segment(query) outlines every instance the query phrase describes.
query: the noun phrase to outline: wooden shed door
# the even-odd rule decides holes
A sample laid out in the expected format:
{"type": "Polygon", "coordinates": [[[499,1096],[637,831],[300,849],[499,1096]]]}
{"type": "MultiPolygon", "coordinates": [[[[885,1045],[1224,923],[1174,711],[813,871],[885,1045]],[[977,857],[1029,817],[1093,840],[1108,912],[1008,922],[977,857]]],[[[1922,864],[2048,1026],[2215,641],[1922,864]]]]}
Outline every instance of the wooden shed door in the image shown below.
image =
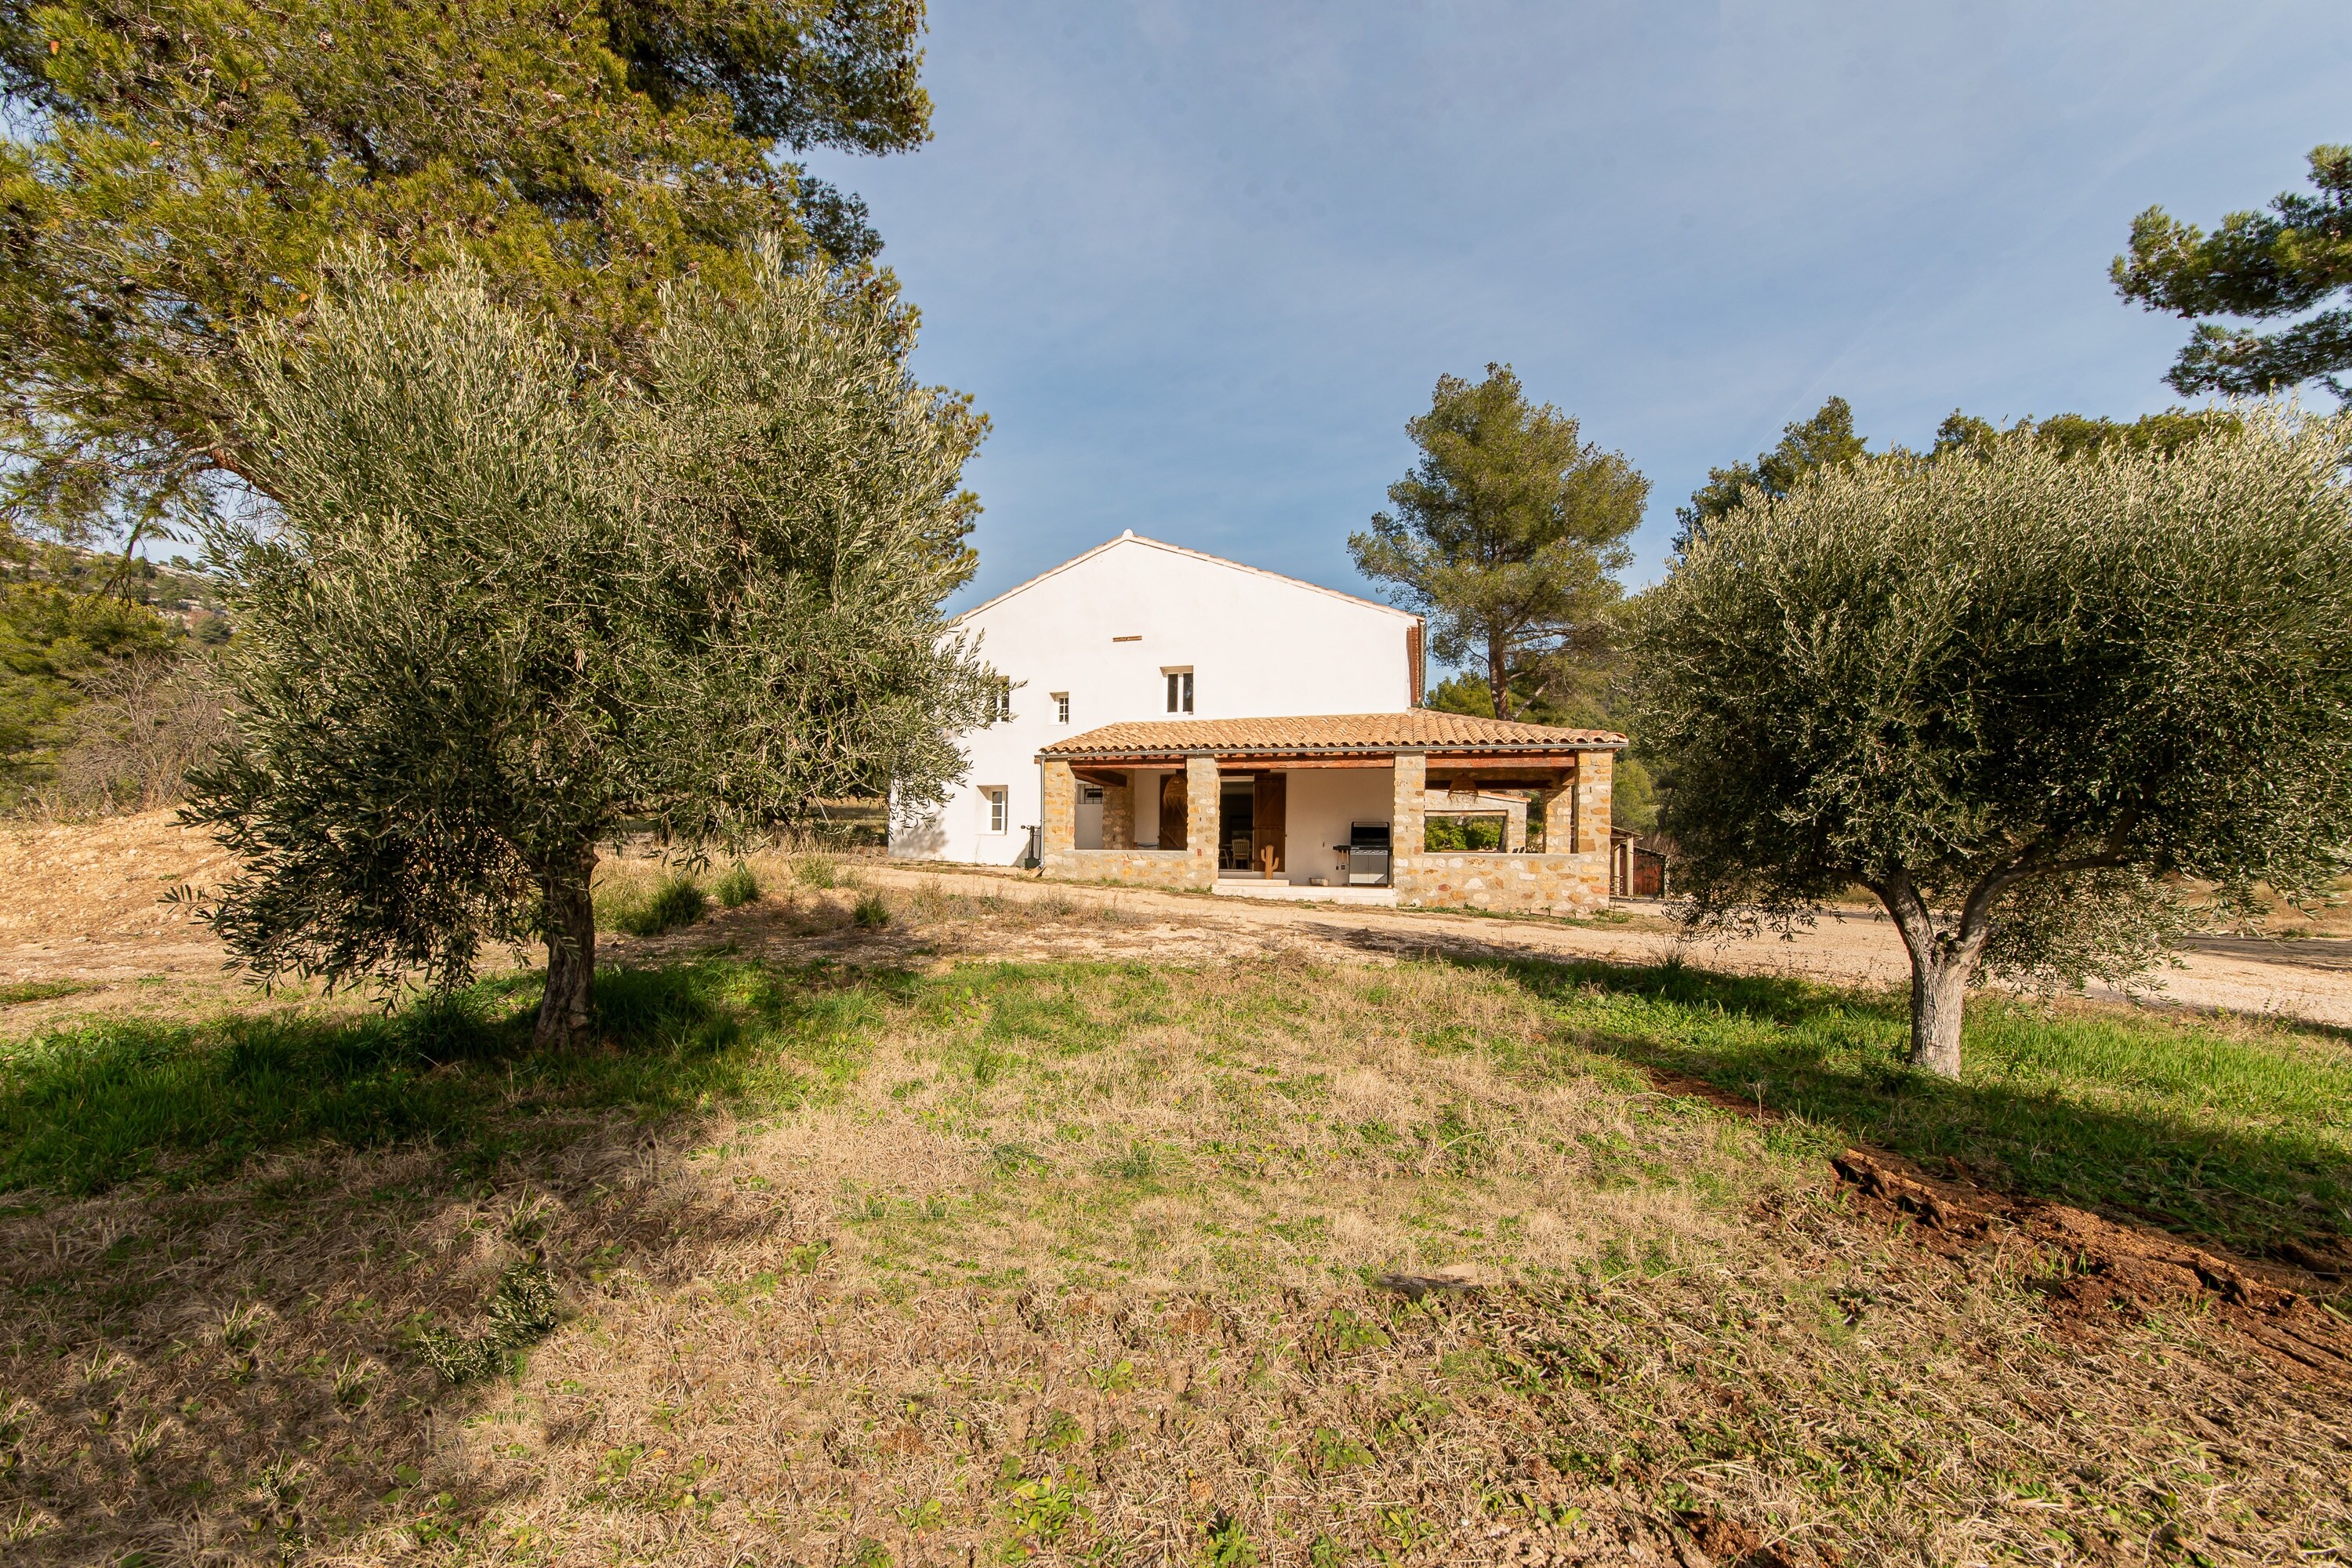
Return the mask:
{"type": "Polygon", "coordinates": [[[1265,771],[1256,775],[1254,805],[1254,860],[1257,868],[1271,875],[1286,871],[1286,774],[1265,771]]]}
{"type": "Polygon", "coordinates": [[[1161,788],[1159,847],[1164,849],[1187,849],[1188,800],[1187,774],[1179,773],[1164,776],[1161,788]]]}

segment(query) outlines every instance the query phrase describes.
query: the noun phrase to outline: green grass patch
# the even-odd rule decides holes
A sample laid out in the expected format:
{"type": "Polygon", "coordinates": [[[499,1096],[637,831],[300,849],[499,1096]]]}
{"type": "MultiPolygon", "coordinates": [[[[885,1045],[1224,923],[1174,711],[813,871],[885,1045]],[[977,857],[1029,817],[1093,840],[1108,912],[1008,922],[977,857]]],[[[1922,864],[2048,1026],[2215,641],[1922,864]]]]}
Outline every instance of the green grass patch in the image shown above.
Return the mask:
{"type": "Polygon", "coordinates": [[[0,1008],[80,994],[100,988],[95,983],[72,981],[38,981],[0,985],[0,1008]]]}
{"type": "Polygon", "coordinates": [[[598,928],[616,931],[640,937],[650,937],[698,921],[709,907],[709,898],[694,879],[674,873],[656,881],[639,879],[616,880],[599,889],[594,897],[598,928]]]}
{"type": "Polygon", "coordinates": [[[711,890],[712,896],[723,908],[733,910],[757,900],[761,895],[762,889],[756,875],[747,864],[737,862],[715,882],[711,890]]]}
{"type": "Polygon", "coordinates": [[[1871,1142],[2005,1191],[2151,1222],[2179,1233],[2254,1254],[2352,1234],[2352,1050],[2332,1031],[2092,1009],[1987,994],[1970,999],[1964,1034],[1962,1079],[1950,1082],[1907,1068],[1907,1003],[1902,994],[1843,991],[1787,979],[1727,976],[1674,964],[1640,968],[1592,963],[1497,966],[1546,1003],[1577,1045],[1694,1076],[1805,1121],[1826,1138],[1871,1142]]]}
{"type": "Polygon", "coordinates": [[[556,1112],[620,1107],[658,1119],[738,1099],[795,1104],[850,1080],[874,1037],[892,979],[845,984],[824,971],[789,971],[731,959],[709,959],[650,971],[602,970],[595,986],[602,1048],[571,1053],[538,1053],[530,1044],[537,977],[487,982],[447,1000],[422,1002],[390,1016],[335,1016],[294,1010],[229,1016],[201,1023],[123,1019],[84,1021],[0,1047],[0,1191],[42,1186],[82,1194],[149,1175],[180,1185],[231,1173],[254,1153],[320,1142],[361,1148],[431,1135],[466,1159],[487,1162],[523,1141],[567,1136],[556,1112]]]}

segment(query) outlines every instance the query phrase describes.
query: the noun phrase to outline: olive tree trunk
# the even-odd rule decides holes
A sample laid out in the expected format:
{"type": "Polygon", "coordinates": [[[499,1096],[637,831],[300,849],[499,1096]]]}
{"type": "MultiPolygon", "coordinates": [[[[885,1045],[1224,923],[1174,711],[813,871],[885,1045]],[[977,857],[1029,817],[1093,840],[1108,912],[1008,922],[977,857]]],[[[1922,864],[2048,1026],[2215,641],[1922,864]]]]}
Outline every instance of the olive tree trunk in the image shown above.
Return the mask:
{"type": "Polygon", "coordinates": [[[548,957],[546,986],[534,1027],[533,1043],[539,1048],[565,1050],[582,1047],[589,1044],[593,978],[595,965],[595,923],[591,885],[597,857],[592,844],[570,857],[557,858],[543,876],[543,915],[548,957]]]}
{"type": "Polygon", "coordinates": [[[1972,897],[1956,930],[1939,930],[1933,913],[1906,874],[1898,871],[1873,888],[1888,910],[1904,940],[1911,964],[1911,1066],[1943,1077],[1957,1079],[1961,1071],[1961,1037],[1966,995],[1979,965],[1990,928],[1979,898],[1972,897]]]}

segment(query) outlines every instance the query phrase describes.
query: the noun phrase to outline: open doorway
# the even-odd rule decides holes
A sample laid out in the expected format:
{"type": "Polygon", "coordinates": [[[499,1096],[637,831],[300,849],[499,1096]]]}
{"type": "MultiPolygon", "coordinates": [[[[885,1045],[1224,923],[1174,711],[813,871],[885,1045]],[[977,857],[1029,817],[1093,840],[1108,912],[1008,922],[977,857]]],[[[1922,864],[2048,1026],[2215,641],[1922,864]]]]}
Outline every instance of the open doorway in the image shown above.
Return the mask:
{"type": "Polygon", "coordinates": [[[1222,876],[1279,878],[1286,876],[1286,781],[1285,774],[1270,772],[1223,779],[1220,787],[1219,871],[1222,876]]]}
{"type": "Polygon", "coordinates": [[[1255,779],[1246,776],[1223,778],[1220,784],[1220,815],[1218,838],[1218,868],[1221,874],[1255,874],[1258,868],[1255,864],[1255,779]]]}

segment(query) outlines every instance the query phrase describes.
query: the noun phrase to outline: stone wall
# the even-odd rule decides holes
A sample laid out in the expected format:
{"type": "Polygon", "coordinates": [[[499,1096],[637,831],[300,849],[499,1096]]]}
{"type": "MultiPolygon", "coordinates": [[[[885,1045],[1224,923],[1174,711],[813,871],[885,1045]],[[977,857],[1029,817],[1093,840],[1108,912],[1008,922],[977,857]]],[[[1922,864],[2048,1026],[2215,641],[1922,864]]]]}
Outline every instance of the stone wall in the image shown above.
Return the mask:
{"type": "Polygon", "coordinates": [[[1585,752],[1572,778],[1538,796],[1545,826],[1546,853],[1427,853],[1423,814],[1432,802],[1425,787],[1425,759],[1416,755],[1397,756],[1391,880],[1401,907],[1467,908],[1513,912],[1577,913],[1607,907],[1610,894],[1610,816],[1613,755],[1606,752],[1585,752]]]}
{"type": "Polygon", "coordinates": [[[1598,854],[1547,854],[1466,853],[1419,856],[1397,868],[1393,879],[1400,907],[1465,908],[1516,912],[1577,913],[1605,908],[1609,900],[1609,867],[1606,850],[1598,854]]]}
{"type": "MultiPolygon", "coordinates": [[[[1613,753],[1607,751],[1588,751],[1579,754],[1574,784],[1575,800],[1574,849],[1577,854],[1607,856],[1611,848],[1613,798],[1613,753]]],[[[1554,847],[1548,838],[1547,848],[1554,847]]]]}
{"type": "Polygon", "coordinates": [[[1425,757],[1418,753],[1400,753],[1394,757],[1391,827],[1391,867],[1422,852],[1424,846],[1425,799],[1427,791],[1425,757]]]}
{"type": "Polygon", "coordinates": [[[1049,866],[1055,854],[1075,850],[1076,784],[1070,763],[1060,761],[1049,761],[1041,764],[1042,801],[1040,837],[1040,859],[1049,866]]]}
{"type": "Polygon", "coordinates": [[[1190,850],[1125,849],[1048,851],[1044,858],[1044,875],[1052,879],[1163,889],[1202,890],[1214,889],[1215,860],[1210,856],[1204,876],[1197,857],[1190,850]]]}
{"type": "Polygon", "coordinates": [[[1192,859],[1192,875],[1199,879],[1183,885],[1213,888],[1217,875],[1219,837],[1222,831],[1221,776],[1215,758],[1195,754],[1186,759],[1186,780],[1188,821],[1186,854],[1192,859]]]}
{"type": "Polygon", "coordinates": [[[1103,792],[1102,844],[1105,850],[1128,849],[1135,847],[1131,790],[1127,785],[1106,785],[1103,792]]]}

